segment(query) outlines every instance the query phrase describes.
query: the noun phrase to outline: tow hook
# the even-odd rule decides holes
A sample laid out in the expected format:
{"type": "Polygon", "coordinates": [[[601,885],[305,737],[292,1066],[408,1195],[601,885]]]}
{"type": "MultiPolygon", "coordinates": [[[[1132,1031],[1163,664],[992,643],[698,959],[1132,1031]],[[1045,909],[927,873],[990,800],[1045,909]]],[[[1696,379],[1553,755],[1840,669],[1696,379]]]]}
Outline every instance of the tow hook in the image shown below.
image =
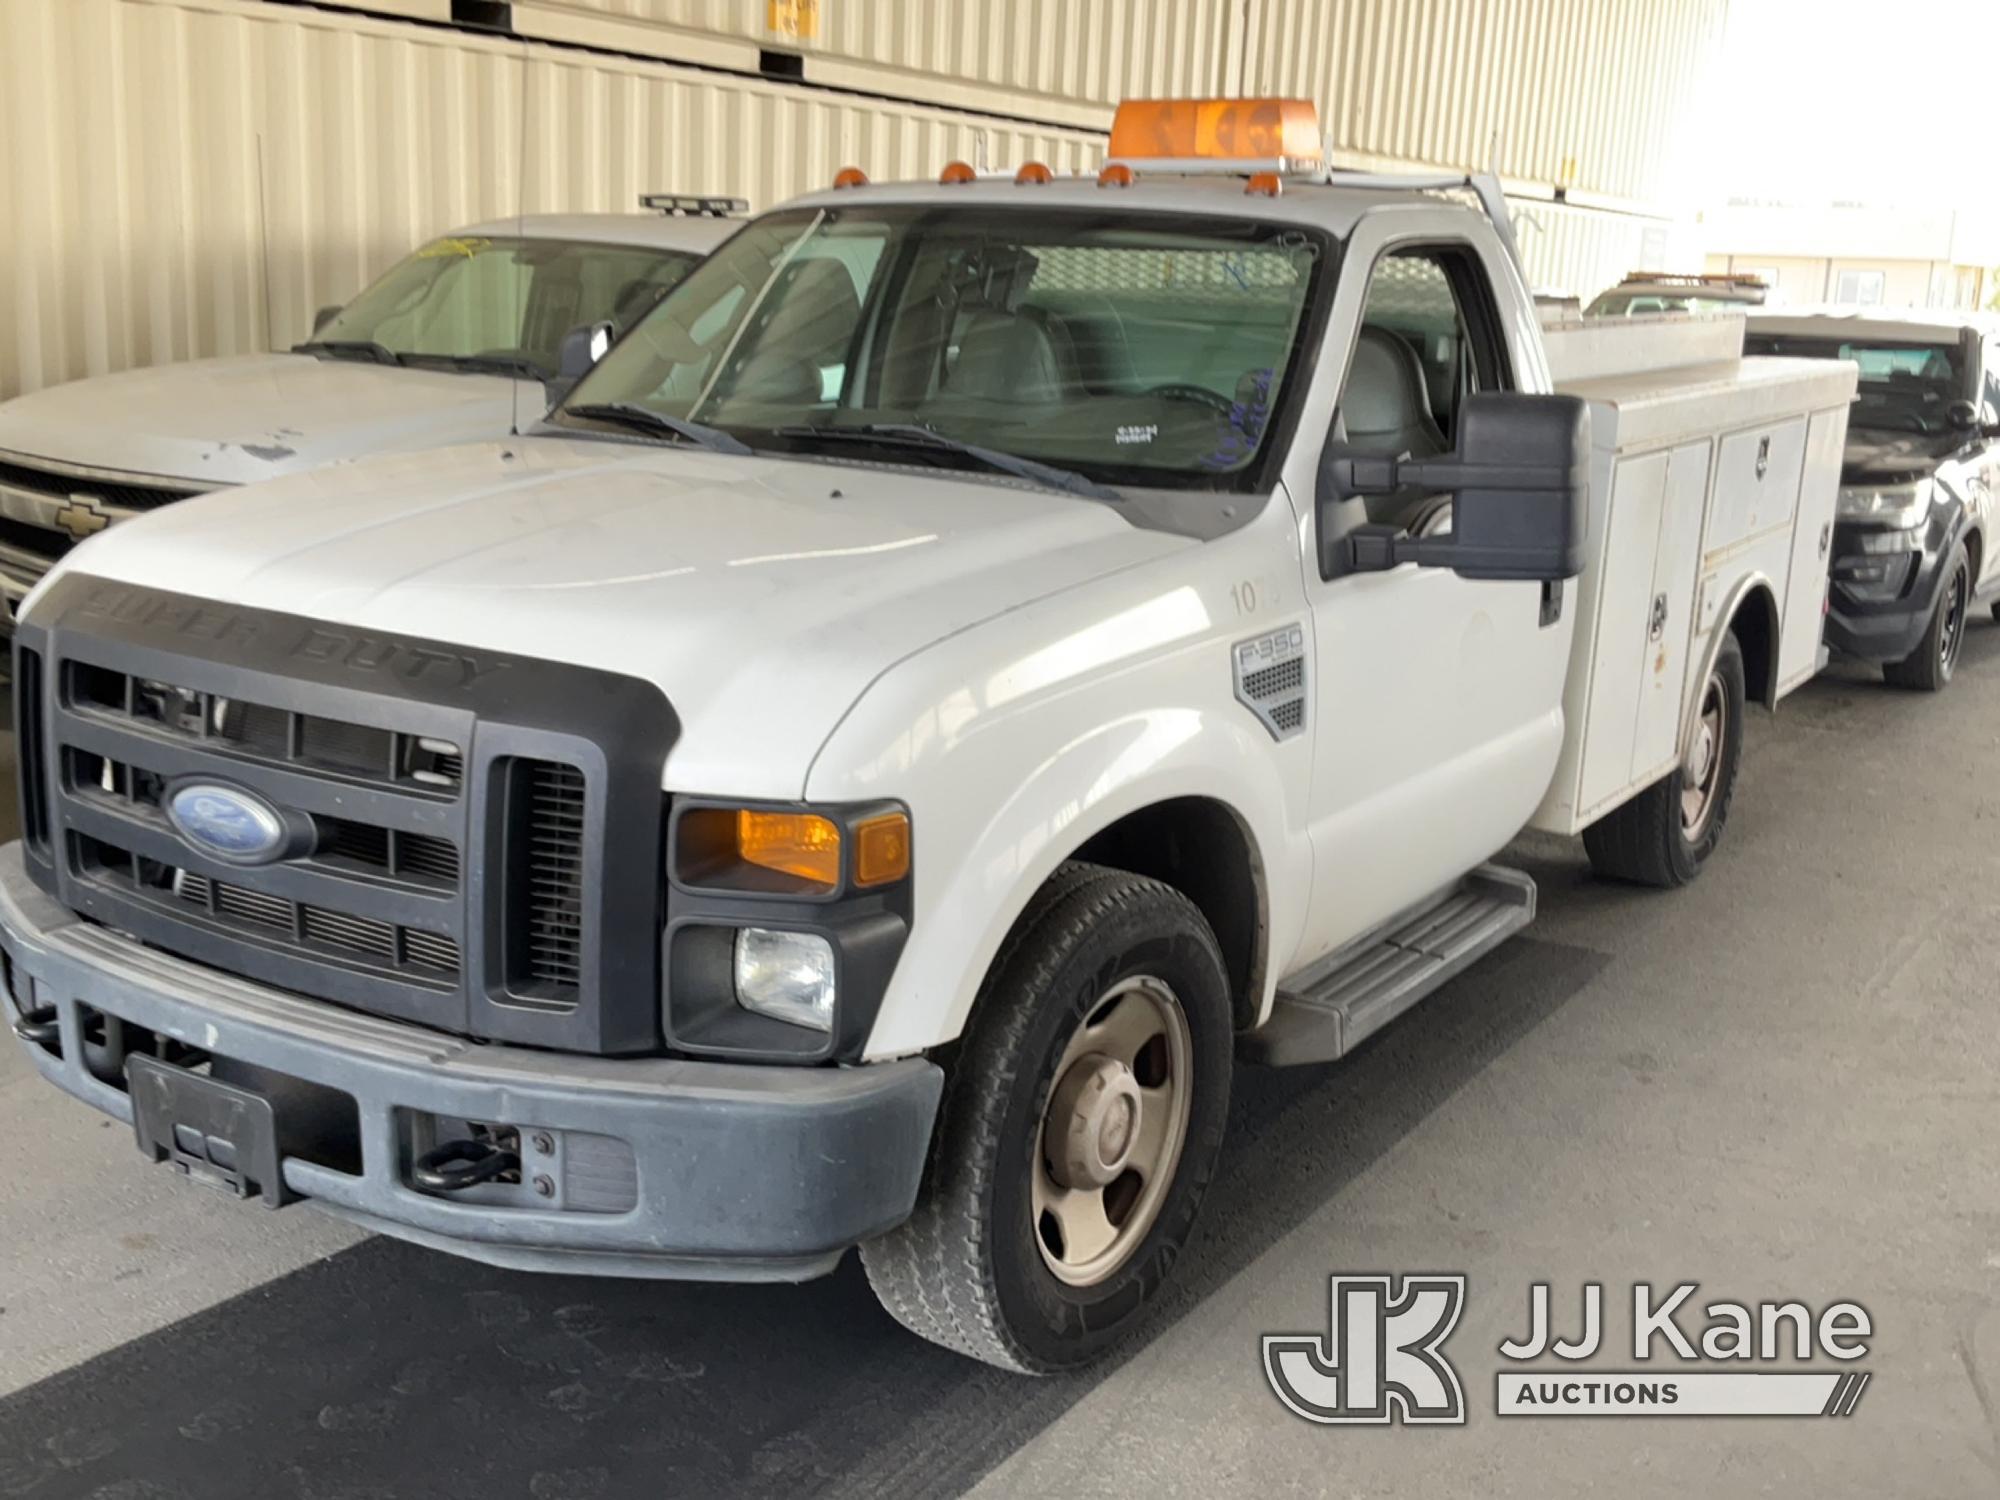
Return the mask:
{"type": "Polygon", "coordinates": [[[418,1186],[437,1192],[455,1192],[493,1181],[510,1172],[518,1172],[520,1161],[518,1153],[498,1146],[488,1140],[462,1138],[445,1142],[417,1157],[411,1175],[418,1186]]]}
{"type": "Polygon", "coordinates": [[[55,1044],[61,1035],[57,1009],[52,1006],[42,1006],[23,1012],[11,1023],[14,1034],[23,1041],[44,1046],[55,1044]]]}

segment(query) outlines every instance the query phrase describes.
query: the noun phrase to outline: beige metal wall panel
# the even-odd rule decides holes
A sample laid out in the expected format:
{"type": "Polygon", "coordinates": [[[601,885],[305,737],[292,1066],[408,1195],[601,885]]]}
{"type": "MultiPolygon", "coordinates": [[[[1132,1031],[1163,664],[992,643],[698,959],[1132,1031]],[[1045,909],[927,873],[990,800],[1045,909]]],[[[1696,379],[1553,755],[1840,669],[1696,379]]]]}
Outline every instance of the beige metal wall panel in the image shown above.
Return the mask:
{"type": "Polygon", "coordinates": [[[1700,87],[1719,40],[1727,0],[1248,0],[1241,92],[1309,97],[1340,152],[1461,168],[1497,167],[1503,175],[1630,201],[1653,203],[1672,196],[1676,148],[1700,102],[1700,87]]]}
{"type": "Polygon", "coordinates": [[[1088,128],[1107,128],[1114,104],[1127,97],[1233,94],[1241,70],[1242,0],[817,0],[815,31],[793,37],[772,32],[767,0],[515,0],[515,26],[523,32],[549,36],[558,25],[571,40],[583,39],[577,28],[594,17],[615,26],[627,45],[663,57],[694,35],[801,53],[808,81],[1088,128]]]}
{"type": "Polygon", "coordinates": [[[856,163],[877,178],[928,175],[953,156],[1009,164],[1033,157],[1064,171],[1095,165],[1100,138],[592,54],[254,0],[0,0],[0,220],[9,227],[0,288],[0,396],[130,366],[284,346],[307,335],[314,307],[344,299],[420,240],[460,224],[525,211],[630,210],[643,189],[740,194],[759,208],[827,182],[840,165],[856,163]]]}

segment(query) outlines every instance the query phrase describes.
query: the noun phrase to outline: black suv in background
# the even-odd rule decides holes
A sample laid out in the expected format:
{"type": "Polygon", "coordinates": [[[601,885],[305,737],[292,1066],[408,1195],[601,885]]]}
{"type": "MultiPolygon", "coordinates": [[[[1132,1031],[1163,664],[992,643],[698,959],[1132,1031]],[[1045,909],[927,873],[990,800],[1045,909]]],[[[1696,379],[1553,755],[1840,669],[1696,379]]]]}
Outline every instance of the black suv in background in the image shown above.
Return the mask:
{"type": "Polygon", "coordinates": [[[1881,664],[1889,683],[1934,692],[1950,680],[1973,607],[2000,593],[2000,557],[1995,554],[1995,488],[2000,485],[2000,323],[1973,313],[1864,309],[1800,310],[1754,312],[1749,319],[1745,353],[1833,358],[1854,361],[1861,375],[1850,418],[1832,549],[1826,645],[1841,655],[1881,664]]]}

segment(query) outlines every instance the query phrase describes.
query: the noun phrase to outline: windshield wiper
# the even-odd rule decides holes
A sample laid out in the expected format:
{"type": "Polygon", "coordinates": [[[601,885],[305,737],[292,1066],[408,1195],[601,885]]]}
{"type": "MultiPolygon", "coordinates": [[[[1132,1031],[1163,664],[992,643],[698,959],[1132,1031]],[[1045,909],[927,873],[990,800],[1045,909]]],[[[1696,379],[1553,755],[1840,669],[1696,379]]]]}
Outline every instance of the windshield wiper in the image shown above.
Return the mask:
{"type": "Polygon", "coordinates": [[[778,437],[848,440],[865,443],[915,445],[961,454],[992,468],[1038,485],[1100,500],[1121,500],[1118,492],[1075,471],[953,438],[928,427],[913,423],[872,423],[849,426],[801,425],[773,429],[778,437]]]}
{"type": "Polygon", "coordinates": [[[362,358],[376,363],[401,366],[404,357],[373,340],[312,340],[292,346],[291,352],[312,355],[325,354],[335,358],[362,358]]]}
{"type": "Polygon", "coordinates": [[[750,456],[754,450],[740,440],[722,430],[636,404],[635,403],[589,403],[558,408],[564,414],[647,432],[673,436],[714,451],[735,456],[750,456]]]}

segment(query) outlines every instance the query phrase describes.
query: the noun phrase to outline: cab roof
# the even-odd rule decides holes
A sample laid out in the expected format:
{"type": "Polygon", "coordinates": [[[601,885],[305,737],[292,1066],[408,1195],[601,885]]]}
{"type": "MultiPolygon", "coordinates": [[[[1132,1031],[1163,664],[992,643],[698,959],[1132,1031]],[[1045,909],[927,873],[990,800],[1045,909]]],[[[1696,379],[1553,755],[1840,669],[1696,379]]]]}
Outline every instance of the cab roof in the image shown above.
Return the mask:
{"type": "Polygon", "coordinates": [[[1482,219],[1478,210],[1445,198],[1399,190],[1323,181],[1304,176],[1286,177],[1276,197],[1247,192],[1245,177],[1218,173],[1148,173],[1139,164],[1129,187],[1100,186],[1095,175],[1055,176],[1045,183],[1017,183],[1011,173],[984,174],[969,182],[901,181],[816,191],[785,202],[780,208],[832,209],[895,204],[1018,210],[1027,215],[1042,207],[1225,217],[1315,227],[1343,239],[1368,211],[1420,201],[1426,206],[1460,208],[1482,219]]]}
{"type": "Polygon", "coordinates": [[[673,215],[651,212],[631,213],[534,214],[487,221],[452,231],[455,237],[518,238],[564,240],[675,250],[706,256],[747,221],[740,217],[713,215],[673,215]]]}

